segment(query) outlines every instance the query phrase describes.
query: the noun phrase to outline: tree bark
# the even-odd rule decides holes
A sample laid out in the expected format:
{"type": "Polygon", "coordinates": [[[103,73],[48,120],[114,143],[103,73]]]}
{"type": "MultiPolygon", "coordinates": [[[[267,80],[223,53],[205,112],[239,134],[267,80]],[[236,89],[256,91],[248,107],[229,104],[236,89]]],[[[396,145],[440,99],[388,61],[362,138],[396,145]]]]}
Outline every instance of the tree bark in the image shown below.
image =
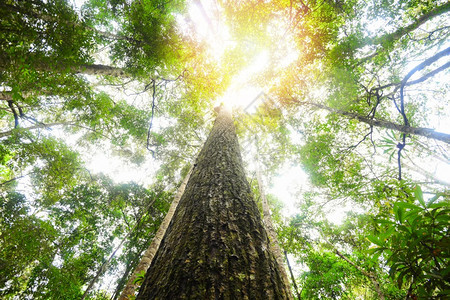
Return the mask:
{"type": "Polygon", "coordinates": [[[270,239],[270,246],[279,266],[286,288],[289,291],[288,296],[289,299],[293,299],[291,292],[289,280],[288,276],[284,267],[283,256],[278,241],[277,234],[274,228],[272,221],[270,209],[266,196],[264,188],[264,184],[262,178],[259,166],[259,156],[258,154],[259,150],[258,141],[256,140],[257,155],[256,168],[256,174],[258,185],[258,187],[261,199],[263,212],[263,218],[264,224],[270,239]]]}
{"type": "Polygon", "coordinates": [[[176,209],[181,198],[183,194],[191,173],[192,172],[192,168],[185,177],[177,192],[165,217],[147,250],[144,253],[141,259],[127,282],[125,287],[120,295],[119,300],[128,300],[130,296],[134,296],[138,285],[134,283],[138,276],[142,271],[146,272],[150,265],[158,249],[165,234],[176,209]]]}
{"type": "MultiPolygon", "coordinates": [[[[132,77],[125,69],[117,67],[107,65],[97,64],[83,64],[76,66],[68,66],[62,63],[54,63],[50,64],[42,62],[35,61],[31,67],[38,71],[45,72],[66,72],[68,71],[72,73],[79,74],[103,76],[126,77],[132,77]]],[[[0,71],[7,71],[11,68],[14,68],[13,62],[10,61],[9,58],[3,57],[0,54],[0,71]]],[[[9,98],[4,92],[0,95],[3,97],[9,98]]]]}
{"type": "Polygon", "coordinates": [[[330,112],[338,114],[346,117],[350,119],[354,119],[372,126],[395,130],[407,134],[411,134],[442,141],[446,143],[450,144],[450,134],[439,132],[434,131],[434,129],[408,126],[398,124],[390,121],[379,119],[374,119],[354,113],[332,108],[318,103],[308,102],[304,102],[294,99],[292,99],[295,103],[307,105],[326,110],[330,112]]]}
{"type": "Polygon", "coordinates": [[[82,65],[76,68],[72,68],[72,71],[76,73],[81,73],[87,75],[99,75],[104,76],[125,77],[129,77],[130,75],[122,68],[115,67],[106,65],[96,64],[92,64],[88,65],[86,64],[87,65],[82,65]]]}
{"type": "Polygon", "coordinates": [[[147,273],[137,299],[288,299],[288,294],[275,258],[270,249],[270,243],[244,172],[236,134],[230,111],[225,107],[220,110],[214,126],[199,156],[184,193],[166,233],[147,273]]]}

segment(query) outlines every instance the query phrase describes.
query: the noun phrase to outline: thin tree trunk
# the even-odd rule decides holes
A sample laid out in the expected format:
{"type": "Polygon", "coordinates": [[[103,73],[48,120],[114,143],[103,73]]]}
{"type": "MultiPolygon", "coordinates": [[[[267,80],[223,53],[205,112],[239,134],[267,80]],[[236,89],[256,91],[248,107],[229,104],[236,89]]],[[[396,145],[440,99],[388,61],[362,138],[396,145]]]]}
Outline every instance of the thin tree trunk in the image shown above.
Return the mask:
{"type": "Polygon", "coordinates": [[[178,189],[176,194],[166,215],[163,221],[158,229],[156,234],[148,248],[144,253],[141,259],[130,277],[127,282],[118,300],[128,300],[130,296],[134,296],[138,285],[134,283],[138,275],[143,272],[146,272],[152,261],[154,256],[159,247],[164,236],[175,211],[182,196],[192,171],[192,168],[191,168],[178,189]]]}
{"type": "MultiPolygon", "coordinates": [[[[115,290],[113,294],[111,295],[110,300],[117,299],[120,295],[123,289],[126,285],[127,284],[127,280],[137,266],[140,261],[142,257],[142,253],[148,248],[151,242],[154,237],[150,236],[143,247],[140,248],[128,264],[126,268],[126,269],[117,285],[115,290]]],[[[156,232],[155,235],[156,237],[156,232]]]]}
{"type": "Polygon", "coordinates": [[[350,264],[367,277],[371,280],[378,295],[378,299],[383,300],[386,298],[381,290],[380,285],[375,274],[368,272],[359,266],[342,254],[336,249],[335,248],[335,253],[341,258],[350,264]]]}
{"type": "Polygon", "coordinates": [[[450,144],[450,134],[443,133],[434,131],[434,129],[426,128],[414,127],[402,125],[385,120],[379,119],[374,119],[354,113],[332,108],[318,103],[308,102],[304,102],[294,99],[291,100],[294,102],[303,105],[308,105],[329,111],[346,117],[350,119],[355,119],[361,122],[368,124],[372,126],[395,130],[407,134],[411,134],[442,141],[446,143],[450,144]]]}
{"type": "MultiPolygon", "coordinates": [[[[270,208],[265,194],[264,185],[259,166],[259,147],[257,138],[255,142],[257,150],[256,159],[256,174],[260,196],[261,198],[263,213],[263,218],[264,224],[270,239],[270,246],[273,253],[277,261],[285,284],[287,290],[291,292],[289,280],[288,276],[284,267],[283,256],[279,244],[276,231],[275,230],[272,222],[270,208]]],[[[288,297],[289,299],[293,299],[292,294],[289,292],[288,297]]]]}
{"type": "Polygon", "coordinates": [[[287,252],[285,249],[284,252],[285,257],[288,267],[291,277],[292,282],[296,293],[298,298],[298,300],[301,300],[301,292],[299,293],[297,285],[295,280],[295,276],[294,275],[290,264],[289,261],[288,257],[287,252]]]}
{"type": "Polygon", "coordinates": [[[270,249],[270,243],[244,172],[236,134],[230,110],[224,107],[220,111],[213,128],[198,158],[188,183],[171,222],[147,273],[137,299],[288,299],[288,294],[275,258],[270,249]]]}
{"type": "Polygon", "coordinates": [[[117,251],[121,248],[123,244],[133,230],[130,230],[113,252],[110,256],[107,261],[105,261],[97,272],[95,276],[90,282],[90,283],[86,289],[81,299],[82,300],[86,299],[87,295],[88,296],[92,289],[94,285],[98,280],[103,273],[107,270],[112,259],[115,255],[117,251]]]}
{"type": "Polygon", "coordinates": [[[141,221],[142,218],[145,213],[149,210],[156,200],[154,199],[147,205],[147,209],[140,215],[135,224],[128,232],[124,238],[122,239],[120,243],[113,252],[110,256],[107,261],[104,262],[98,271],[96,275],[91,281],[89,285],[83,295],[81,299],[82,300],[83,300],[87,297],[94,285],[98,280],[103,273],[107,270],[109,266],[111,261],[115,255],[117,251],[121,248],[124,242],[126,241],[133,231],[135,231],[141,221]]]}

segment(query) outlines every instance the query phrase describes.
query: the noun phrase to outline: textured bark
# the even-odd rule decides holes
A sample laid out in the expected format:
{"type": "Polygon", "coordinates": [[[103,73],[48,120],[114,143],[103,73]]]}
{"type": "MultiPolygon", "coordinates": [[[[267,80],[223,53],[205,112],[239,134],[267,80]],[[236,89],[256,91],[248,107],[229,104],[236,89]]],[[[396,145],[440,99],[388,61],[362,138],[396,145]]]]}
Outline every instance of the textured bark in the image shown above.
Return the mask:
{"type": "Polygon", "coordinates": [[[146,272],[150,265],[157,251],[166,232],[170,222],[181,198],[184,192],[185,188],[190,176],[192,168],[185,177],[177,192],[165,217],[147,250],[144,253],[140,261],[136,267],[133,273],[130,277],[128,281],[119,298],[119,300],[128,300],[130,296],[134,296],[136,290],[139,285],[134,283],[137,277],[142,271],[146,272]]]}
{"type": "Polygon", "coordinates": [[[184,193],[166,233],[147,273],[137,299],[288,299],[288,294],[275,258],[271,251],[268,237],[263,227],[262,221],[244,172],[235,131],[230,112],[227,108],[222,108],[211,132],[199,156],[184,193]]]}
{"type": "MultiPolygon", "coordinates": [[[[281,272],[286,289],[289,291],[288,296],[289,299],[293,299],[291,292],[289,280],[288,276],[284,267],[283,256],[278,241],[277,234],[275,230],[272,222],[270,208],[265,194],[264,185],[259,167],[259,158],[257,155],[256,170],[256,174],[260,196],[261,198],[263,213],[263,218],[264,224],[270,239],[270,247],[276,259],[281,272]]],[[[257,143],[257,150],[259,153],[259,148],[257,143]]]]}
{"type": "Polygon", "coordinates": [[[90,64],[92,65],[81,65],[80,67],[76,68],[72,68],[72,70],[76,73],[80,73],[88,75],[114,76],[115,77],[129,77],[130,75],[122,68],[115,67],[106,65],[94,64],[90,64]]]}

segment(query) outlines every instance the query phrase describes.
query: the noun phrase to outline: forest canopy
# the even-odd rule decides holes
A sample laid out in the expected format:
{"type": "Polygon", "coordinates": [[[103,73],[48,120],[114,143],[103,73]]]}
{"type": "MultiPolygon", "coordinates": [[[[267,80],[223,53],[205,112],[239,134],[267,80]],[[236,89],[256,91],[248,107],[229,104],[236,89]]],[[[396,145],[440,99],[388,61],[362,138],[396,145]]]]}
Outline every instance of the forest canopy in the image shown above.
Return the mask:
{"type": "Polygon", "coordinates": [[[0,223],[0,299],[117,299],[158,229],[213,126],[216,115],[213,108],[221,103],[231,107],[249,183],[263,216],[262,198],[267,196],[273,224],[282,250],[294,299],[443,299],[450,296],[450,181],[449,38],[449,1],[286,0],[190,0],[92,0],[80,1],[58,0],[0,1],[0,223]]]}

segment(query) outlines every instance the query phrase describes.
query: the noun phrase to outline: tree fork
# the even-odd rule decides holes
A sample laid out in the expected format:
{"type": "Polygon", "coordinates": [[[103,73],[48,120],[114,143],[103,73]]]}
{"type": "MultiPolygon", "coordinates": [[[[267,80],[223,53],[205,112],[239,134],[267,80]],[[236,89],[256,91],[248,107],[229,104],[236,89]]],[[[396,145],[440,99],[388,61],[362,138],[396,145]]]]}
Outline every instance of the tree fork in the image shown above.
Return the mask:
{"type": "Polygon", "coordinates": [[[199,156],[183,195],[166,233],[147,273],[137,299],[288,299],[288,292],[283,281],[281,272],[274,256],[270,249],[270,243],[244,172],[236,134],[230,110],[224,107],[219,110],[215,124],[199,156]]]}

